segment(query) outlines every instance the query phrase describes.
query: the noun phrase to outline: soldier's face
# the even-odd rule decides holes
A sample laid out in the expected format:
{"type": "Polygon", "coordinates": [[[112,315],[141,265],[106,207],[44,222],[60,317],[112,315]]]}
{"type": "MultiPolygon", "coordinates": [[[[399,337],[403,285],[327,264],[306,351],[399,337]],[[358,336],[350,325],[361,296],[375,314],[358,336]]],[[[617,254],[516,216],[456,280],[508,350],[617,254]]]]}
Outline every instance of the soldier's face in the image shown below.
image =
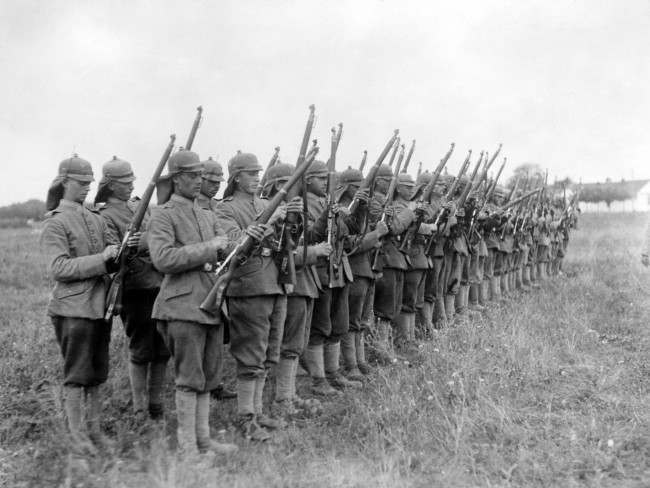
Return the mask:
{"type": "Polygon", "coordinates": [[[260,182],[260,175],[258,169],[253,171],[243,171],[239,173],[235,180],[239,189],[240,190],[248,194],[255,194],[260,182]]]}
{"type": "Polygon", "coordinates": [[[200,192],[205,196],[211,199],[215,197],[219,190],[221,181],[211,181],[206,179],[202,179],[201,189],[200,192]]]}
{"type": "Polygon", "coordinates": [[[193,199],[197,197],[200,191],[202,179],[200,172],[183,172],[174,177],[174,182],[175,192],[188,199],[193,199]]]}
{"type": "Polygon", "coordinates": [[[122,182],[114,181],[110,183],[110,189],[114,197],[120,200],[125,201],[129,200],[133,191],[133,182],[122,182]]]}
{"type": "Polygon", "coordinates": [[[327,191],[327,186],[328,176],[309,176],[306,180],[308,186],[308,190],[312,193],[318,196],[324,196],[327,191]]]}
{"type": "Polygon", "coordinates": [[[410,198],[412,194],[413,187],[405,185],[398,185],[397,190],[397,192],[400,198],[405,199],[410,199],[410,198]]]}
{"type": "Polygon", "coordinates": [[[376,180],[375,185],[375,189],[379,192],[383,194],[385,194],[388,190],[390,184],[390,180],[383,178],[381,178],[376,180]]]}
{"type": "Polygon", "coordinates": [[[90,188],[90,182],[86,182],[78,181],[71,178],[67,178],[63,183],[64,190],[63,199],[79,203],[83,203],[86,198],[90,188]]]}

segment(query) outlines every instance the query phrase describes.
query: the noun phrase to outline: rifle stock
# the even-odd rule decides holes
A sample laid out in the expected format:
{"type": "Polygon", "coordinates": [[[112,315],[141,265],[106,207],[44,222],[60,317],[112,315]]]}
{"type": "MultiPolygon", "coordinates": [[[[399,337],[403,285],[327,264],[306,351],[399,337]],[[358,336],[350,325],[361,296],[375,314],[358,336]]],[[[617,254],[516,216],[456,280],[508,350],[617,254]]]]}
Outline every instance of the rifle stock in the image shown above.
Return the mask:
{"type": "Polygon", "coordinates": [[[256,191],[257,197],[261,195],[268,179],[268,173],[271,168],[275,165],[279,157],[280,146],[276,146],[273,154],[270,160],[260,181],[257,192],[256,191]]]}

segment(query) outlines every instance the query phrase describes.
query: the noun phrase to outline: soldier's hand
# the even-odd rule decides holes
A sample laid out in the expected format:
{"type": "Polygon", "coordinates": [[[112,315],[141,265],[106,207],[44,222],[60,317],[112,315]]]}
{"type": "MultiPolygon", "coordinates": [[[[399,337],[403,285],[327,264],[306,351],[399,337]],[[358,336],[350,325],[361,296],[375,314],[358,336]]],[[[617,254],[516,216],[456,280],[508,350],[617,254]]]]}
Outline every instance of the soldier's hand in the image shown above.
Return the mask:
{"type": "Polygon", "coordinates": [[[247,235],[248,235],[254,239],[259,242],[263,241],[265,238],[273,233],[273,230],[269,224],[251,224],[246,230],[247,235]]]}
{"type": "Polygon", "coordinates": [[[387,224],[382,221],[378,221],[376,225],[375,230],[377,233],[379,237],[381,237],[387,234],[389,230],[387,224]]]}
{"type": "Polygon", "coordinates": [[[268,225],[273,225],[279,222],[283,222],[286,217],[287,209],[286,204],[282,204],[276,209],[268,221],[268,225]]]}
{"type": "Polygon", "coordinates": [[[127,247],[131,248],[135,248],[139,247],[142,234],[141,232],[136,232],[131,234],[127,240],[127,247]]]}
{"type": "Polygon", "coordinates": [[[443,206],[443,208],[451,213],[453,213],[454,212],[456,207],[455,202],[451,201],[447,201],[443,206]]]}
{"type": "Polygon", "coordinates": [[[358,189],[355,194],[354,197],[355,199],[360,200],[359,201],[367,204],[369,200],[369,191],[368,187],[363,189],[358,189]]]}
{"type": "Polygon", "coordinates": [[[113,260],[117,257],[118,251],[119,249],[117,245],[109,245],[103,250],[102,255],[104,262],[109,262],[107,261],[113,260]]]}
{"type": "Polygon", "coordinates": [[[323,242],[313,245],[315,253],[317,257],[327,257],[331,254],[333,249],[330,243],[326,242],[323,242]]]}
{"type": "Polygon", "coordinates": [[[646,267],[650,266],[650,259],[648,255],[646,254],[642,254],[642,258],[641,260],[642,264],[646,267]]]}
{"type": "Polygon", "coordinates": [[[296,197],[289,201],[286,205],[286,213],[302,213],[303,211],[303,199],[300,197],[296,197]]]}
{"type": "Polygon", "coordinates": [[[465,213],[464,208],[461,207],[456,210],[455,215],[457,217],[461,217],[461,218],[465,216],[465,213]]]}
{"type": "Polygon", "coordinates": [[[436,227],[437,227],[435,223],[422,223],[418,229],[418,233],[422,235],[431,235],[435,230],[436,232],[436,227]]]}
{"type": "Polygon", "coordinates": [[[223,235],[213,237],[210,241],[210,244],[214,247],[215,251],[224,250],[227,248],[229,241],[228,237],[223,235]]]}
{"type": "Polygon", "coordinates": [[[350,214],[349,209],[345,206],[341,206],[337,204],[333,204],[332,209],[333,213],[336,215],[341,214],[339,215],[347,216],[350,214]]]}
{"type": "Polygon", "coordinates": [[[395,212],[393,207],[391,206],[387,206],[385,210],[385,215],[390,218],[393,217],[395,212]]]}

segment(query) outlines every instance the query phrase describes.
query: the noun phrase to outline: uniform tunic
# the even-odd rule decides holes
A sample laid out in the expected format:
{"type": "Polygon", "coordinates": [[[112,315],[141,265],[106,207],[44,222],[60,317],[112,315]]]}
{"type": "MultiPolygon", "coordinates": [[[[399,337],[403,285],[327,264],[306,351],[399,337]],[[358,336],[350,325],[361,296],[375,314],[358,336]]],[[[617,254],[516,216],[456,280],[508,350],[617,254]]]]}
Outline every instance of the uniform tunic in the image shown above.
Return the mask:
{"type": "MultiPolygon", "coordinates": [[[[287,299],[278,281],[279,272],[270,243],[266,241],[257,247],[246,261],[237,267],[225,292],[231,324],[230,332],[231,338],[230,351],[237,363],[237,373],[240,378],[253,379],[264,375],[266,370],[278,362],[286,315],[287,299]]],[[[251,225],[266,206],[267,202],[255,196],[236,190],[233,195],[223,199],[216,207],[215,213],[220,224],[232,240],[244,238],[246,228],[251,225]]]]}
{"type": "Polygon", "coordinates": [[[219,346],[223,341],[223,330],[220,317],[201,310],[199,306],[211,289],[216,279],[205,263],[215,264],[219,256],[209,241],[216,236],[223,234],[213,214],[204,210],[193,200],[174,194],[169,201],[160,207],[153,209],[148,239],[151,258],[154,265],[164,276],[159,293],[154,304],[152,317],[159,321],[158,328],[173,358],[176,388],[200,392],[205,392],[215,389],[220,381],[218,373],[222,359],[219,346]]]}
{"type": "Polygon", "coordinates": [[[101,253],[107,245],[118,243],[113,241],[103,220],[97,213],[76,202],[62,200],[57,208],[47,214],[41,238],[41,248],[49,263],[48,271],[55,284],[49,302],[47,312],[51,318],[64,361],[64,385],[93,386],[105,382],[108,374],[111,324],[103,321],[108,280],[106,265],[101,253]]]}
{"type": "MultiPolygon", "coordinates": [[[[161,336],[156,329],[156,321],[151,317],[154,303],[157,296],[162,279],[162,275],[154,268],[149,255],[147,240],[148,235],[147,226],[149,219],[149,211],[141,224],[142,235],[139,247],[135,253],[130,253],[123,285],[122,310],[121,316],[129,342],[130,359],[135,364],[145,364],[151,362],[165,362],[169,357],[169,353],[161,336]]],[[[122,242],[126,232],[140,203],[139,198],[133,198],[127,202],[116,200],[110,200],[100,209],[100,213],[103,218],[114,241],[122,242]]]]}

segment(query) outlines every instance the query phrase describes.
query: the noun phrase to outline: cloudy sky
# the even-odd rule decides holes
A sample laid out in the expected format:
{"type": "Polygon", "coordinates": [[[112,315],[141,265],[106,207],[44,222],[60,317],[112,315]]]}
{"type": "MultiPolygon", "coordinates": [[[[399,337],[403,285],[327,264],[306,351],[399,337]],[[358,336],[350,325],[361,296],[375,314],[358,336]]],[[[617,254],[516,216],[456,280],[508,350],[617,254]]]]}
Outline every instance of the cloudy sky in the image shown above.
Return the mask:
{"type": "Polygon", "coordinates": [[[650,128],[650,3],[646,0],[615,2],[602,0],[433,2],[351,0],[347,1],[146,1],[4,0],[0,8],[0,46],[1,77],[0,144],[4,152],[0,204],[44,196],[59,161],[76,151],[100,172],[101,164],[116,155],[133,163],[138,177],[136,189],[142,191],[172,132],[184,142],[198,104],[204,105],[205,118],[193,148],[204,158],[211,155],[225,163],[238,149],[255,152],[264,164],[279,144],[283,160],[295,162],[310,103],[317,106],[316,134],[327,154],[329,128],[340,121],[345,124],[337,166],[357,165],[365,148],[373,159],[396,127],[406,140],[418,139],[414,160],[433,167],[453,140],[458,147],[450,168],[457,169],[469,148],[493,150],[502,141],[510,168],[528,161],[549,168],[551,177],[579,180],[650,178],[650,138],[645,134],[650,128]]]}

